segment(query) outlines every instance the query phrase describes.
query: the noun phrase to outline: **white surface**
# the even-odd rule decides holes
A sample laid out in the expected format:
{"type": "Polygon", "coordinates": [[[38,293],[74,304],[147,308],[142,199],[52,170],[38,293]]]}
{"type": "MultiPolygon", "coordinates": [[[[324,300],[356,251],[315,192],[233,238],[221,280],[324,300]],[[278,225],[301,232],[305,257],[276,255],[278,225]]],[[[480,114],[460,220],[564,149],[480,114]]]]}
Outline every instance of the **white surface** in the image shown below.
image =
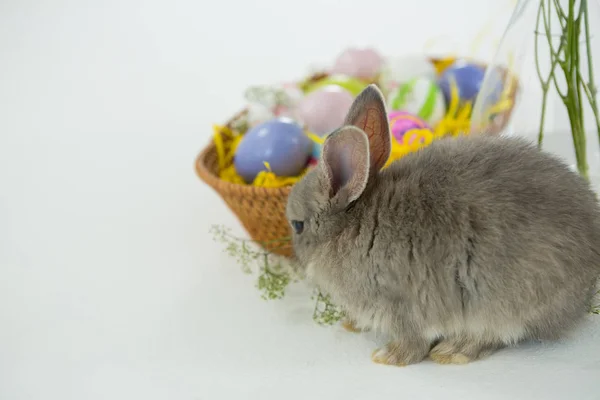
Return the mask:
{"type": "Polygon", "coordinates": [[[396,2],[377,0],[361,3],[308,0],[282,5],[278,0],[201,2],[84,2],[3,0],[0,9],[0,400],[170,399],[387,399],[600,399],[600,318],[594,318],[574,339],[551,346],[531,345],[504,351],[487,360],[463,367],[440,367],[429,362],[401,369],[371,364],[370,353],[375,345],[369,337],[318,327],[311,321],[312,303],[301,287],[295,287],[284,302],[262,302],[253,284],[208,236],[210,224],[238,225],[217,196],[194,176],[193,159],[209,137],[211,124],[223,120],[241,106],[241,93],[247,84],[300,77],[311,63],[327,63],[344,45],[359,41],[374,43],[387,53],[421,51],[429,38],[448,33],[458,42],[442,42],[440,50],[468,50],[469,41],[492,14],[501,33],[508,6],[495,0],[454,1],[437,13],[441,1],[396,2]],[[408,44],[399,39],[409,36],[425,20],[432,30],[408,44]],[[462,23],[452,24],[449,17],[457,15],[462,23]]]}

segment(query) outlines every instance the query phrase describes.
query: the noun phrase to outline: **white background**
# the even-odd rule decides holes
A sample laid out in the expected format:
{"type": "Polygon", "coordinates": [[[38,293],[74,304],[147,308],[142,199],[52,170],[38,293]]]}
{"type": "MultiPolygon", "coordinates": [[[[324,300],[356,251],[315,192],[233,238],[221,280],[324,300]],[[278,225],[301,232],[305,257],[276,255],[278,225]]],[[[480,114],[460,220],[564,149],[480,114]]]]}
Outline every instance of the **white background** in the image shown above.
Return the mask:
{"type": "Polygon", "coordinates": [[[162,1],[49,1],[1,0],[0,5],[0,400],[102,400],[282,399],[328,398],[343,399],[600,399],[600,318],[592,318],[575,337],[553,346],[528,345],[498,353],[488,360],[461,367],[439,366],[429,362],[401,369],[371,364],[370,354],[377,344],[370,337],[317,326],[311,321],[312,303],[305,288],[295,286],[284,301],[268,302],[261,300],[253,282],[207,233],[213,223],[241,230],[218,196],[194,175],[193,158],[208,141],[212,124],[222,122],[242,106],[242,91],[250,84],[301,78],[312,64],[327,65],[345,45],[372,44],[388,55],[422,51],[476,53],[486,60],[508,19],[511,3],[504,0],[284,1],[280,0],[162,1]],[[473,37],[489,27],[488,47],[472,48],[473,37]],[[454,39],[440,40],[445,33],[454,39]]]}

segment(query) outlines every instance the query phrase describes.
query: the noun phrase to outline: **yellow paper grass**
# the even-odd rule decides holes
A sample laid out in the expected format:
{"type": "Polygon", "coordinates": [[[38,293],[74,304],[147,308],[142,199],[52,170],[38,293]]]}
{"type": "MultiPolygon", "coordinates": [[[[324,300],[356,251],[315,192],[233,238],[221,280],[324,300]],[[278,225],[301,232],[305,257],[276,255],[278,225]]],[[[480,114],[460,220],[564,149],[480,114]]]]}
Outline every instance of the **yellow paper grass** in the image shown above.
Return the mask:
{"type": "Polygon", "coordinates": [[[437,59],[432,61],[438,75],[441,75],[443,71],[453,64],[456,60],[456,57],[445,57],[443,58],[437,59]]]}
{"type": "Polygon", "coordinates": [[[470,129],[470,117],[472,109],[472,103],[469,101],[461,105],[459,96],[458,87],[454,79],[451,79],[450,84],[450,102],[447,113],[442,120],[438,123],[434,129],[434,131],[436,138],[448,135],[455,136],[462,134],[468,134],[470,129]]]}

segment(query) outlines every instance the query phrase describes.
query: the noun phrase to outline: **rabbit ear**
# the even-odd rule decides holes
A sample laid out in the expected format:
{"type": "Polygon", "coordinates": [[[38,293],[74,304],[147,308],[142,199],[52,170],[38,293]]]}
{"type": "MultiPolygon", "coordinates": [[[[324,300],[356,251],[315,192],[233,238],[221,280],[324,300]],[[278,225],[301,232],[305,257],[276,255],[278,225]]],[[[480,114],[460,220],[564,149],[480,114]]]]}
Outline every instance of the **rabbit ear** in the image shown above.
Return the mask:
{"type": "Polygon", "coordinates": [[[368,139],[365,133],[356,127],[348,126],[340,129],[329,135],[324,144],[322,151],[322,158],[320,163],[321,173],[324,189],[332,203],[337,206],[344,207],[359,197],[364,190],[368,181],[370,168],[369,157],[369,146],[368,139]]]}
{"type": "Polygon", "coordinates": [[[355,126],[364,131],[368,137],[370,153],[370,165],[371,173],[377,173],[386,164],[391,152],[391,136],[387,112],[383,95],[376,85],[371,84],[359,94],[354,101],[346,117],[345,124],[355,126]]]}

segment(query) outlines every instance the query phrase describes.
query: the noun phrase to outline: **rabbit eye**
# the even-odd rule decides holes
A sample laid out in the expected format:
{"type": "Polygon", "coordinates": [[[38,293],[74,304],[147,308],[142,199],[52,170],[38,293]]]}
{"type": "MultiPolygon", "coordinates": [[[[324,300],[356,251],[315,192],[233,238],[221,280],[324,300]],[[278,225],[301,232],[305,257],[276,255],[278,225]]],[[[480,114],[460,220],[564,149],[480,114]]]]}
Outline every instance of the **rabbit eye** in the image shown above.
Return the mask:
{"type": "Polygon", "coordinates": [[[292,220],[291,223],[291,225],[296,234],[301,234],[304,228],[304,222],[302,221],[292,220]]]}

